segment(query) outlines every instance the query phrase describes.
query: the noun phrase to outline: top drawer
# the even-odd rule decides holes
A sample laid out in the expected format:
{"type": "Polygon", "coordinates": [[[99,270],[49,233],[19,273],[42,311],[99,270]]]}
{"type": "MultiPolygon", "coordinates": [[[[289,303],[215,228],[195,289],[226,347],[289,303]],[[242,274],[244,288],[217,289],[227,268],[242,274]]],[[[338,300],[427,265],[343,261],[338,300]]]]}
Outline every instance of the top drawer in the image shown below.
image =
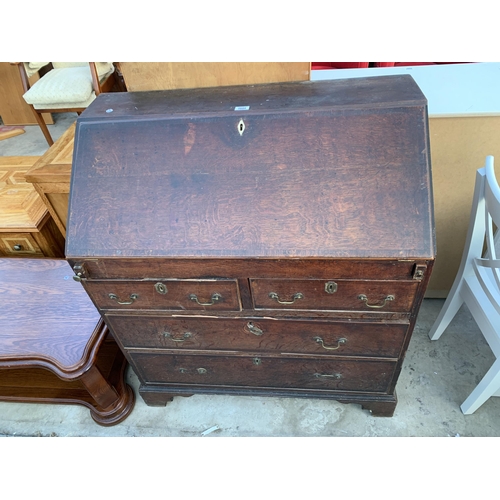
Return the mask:
{"type": "Polygon", "coordinates": [[[255,309],[341,310],[356,311],[411,312],[417,290],[420,283],[415,281],[329,280],[291,280],[251,279],[250,283],[255,309]]]}
{"type": "Polygon", "coordinates": [[[237,311],[241,310],[241,305],[237,283],[237,280],[143,280],[139,281],[127,280],[86,280],[84,284],[85,289],[99,309],[143,309],[166,310],[222,310],[237,311]]]}

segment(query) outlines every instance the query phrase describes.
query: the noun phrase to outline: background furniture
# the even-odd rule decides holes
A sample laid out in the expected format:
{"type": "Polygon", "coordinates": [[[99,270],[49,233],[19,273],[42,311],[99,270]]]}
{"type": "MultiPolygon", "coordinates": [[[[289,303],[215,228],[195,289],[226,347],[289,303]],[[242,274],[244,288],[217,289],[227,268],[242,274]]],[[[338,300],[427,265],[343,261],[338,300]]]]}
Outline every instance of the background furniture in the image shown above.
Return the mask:
{"type": "Polygon", "coordinates": [[[207,87],[294,81],[308,81],[310,76],[310,62],[288,63],[241,63],[237,62],[231,63],[179,63],[157,62],[120,62],[118,65],[128,91],[141,91],[207,87]]]}
{"type": "Polygon", "coordinates": [[[311,79],[315,81],[388,75],[411,74],[428,100],[429,128],[437,250],[437,256],[426,297],[443,298],[447,296],[458,270],[466,237],[474,188],[475,166],[482,163],[487,155],[500,156],[500,68],[500,63],[476,63],[472,64],[441,64],[410,67],[394,67],[340,70],[321,70],[311,72],[311,79]]]}
{"type": "Polygon", "coordinates": [[[487,156],[485,168],[478,169],[468,232],[460,268],[449,295],[441,311],[429,333],[431,340],[438,340],[458,311],[462,304],[466,304],[497,359],[478,385],[461,406],[463,414],[470,414],[477,410],[489,397],[500,395],[500,261],[497,257],[495,247],[494,230],[500,226],[500,189],[494,173],[493,156],[487,156]],[[486,256],[482,257],[484,247],[486,256]]]}
{"type": "Polygon", "coordinates": [[[39,158],[31,156],[21,157],[0,157],[0,256],[23,257],[64,257],[64,238],[32,184],[25,181],[25,174],[39,158]]]}
{"type": "Polygon", "coordinates": [[[0,316],[0,401],[78,404],[88,407],[95,422],[101,425],[114,425],[124,420],[132,411],[135,400],[133,391],[125,382],[126,361],[82,287],[72,279],[72,271],[65,260],[45,259],[0,259],[0,293],[2,297],[2,312],[0,316]]]}
{"type": "MultiPolygon", "coordinates": [[[[17,63],[25,92],[23,98],[29,105],[49,145],[54,143],[41,113],[48,112],[75,112],[79,114],[101,93],[110,91],[114,84],[113,72],[115,67],[110,63],[52,63],[53,68],[49,71],[38,81],[31,85],[29,81],[27,71],[32,63],[17,63]]],[[[48,63],[34,63],[38,65],[48,63]]]]}
{"type": "MultiPolygon", "coordinates": [[[[4,125],[35,125],[38,123],[29,106],[22,97],[25,91],[18,68],[10,63],[6,62],[0,62],[0,116],[4,125]]],[[[53,124],[52,116],[48,113],[43,114],[44,121],[48,124],[53,124]]],[[[29,79],[30,84],[34,84],[40,77],[37,71],[29,79]]]]}
{"type": "Polygon", "coordinates": [[[26,173],[25,178],[27,182],[32,183],[38,194],[45,204],[60,232],[65,238],[68,207],[68,203],[70,188],[70,182],[74,141],[75,124],[72,124],[64,134],[48,149],[46,153],[39,158],[26,173]]]}
{"type": "Polygon", "coordinates": [[[148,405],[163,405],[175,395],[206,394],[237,394],[324,398],[362,405],[376,415],[391,416],[396,406],[395,386],[432,267],[435,252],[431,212],[429,156],[424,97],[410,76],[363,79],[356,82],[308,82],[100,95],[77,121],[67,237],[67,258],[141,380],[140,393],[148,405]]]}

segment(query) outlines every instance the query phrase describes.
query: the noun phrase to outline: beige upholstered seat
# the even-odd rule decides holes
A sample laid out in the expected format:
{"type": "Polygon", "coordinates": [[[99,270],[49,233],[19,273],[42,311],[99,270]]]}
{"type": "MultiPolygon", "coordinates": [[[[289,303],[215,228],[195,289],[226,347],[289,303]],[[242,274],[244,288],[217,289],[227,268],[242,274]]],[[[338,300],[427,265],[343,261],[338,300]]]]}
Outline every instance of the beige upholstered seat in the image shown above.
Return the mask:
{"type": "Polygon", "coordinates": [[[112,63],[49,63],[18,63],[25,86],[24,99],[31,107],[49,145],[54,144],[43,118],[41,112],[63,112],[74,111],[79,114],[102,92],[109,91],[114,83],[113,75],[114,67],[112,63]],[[52,64],[52,68],[30,87],[28,77],[49,64],[52,64]]]}

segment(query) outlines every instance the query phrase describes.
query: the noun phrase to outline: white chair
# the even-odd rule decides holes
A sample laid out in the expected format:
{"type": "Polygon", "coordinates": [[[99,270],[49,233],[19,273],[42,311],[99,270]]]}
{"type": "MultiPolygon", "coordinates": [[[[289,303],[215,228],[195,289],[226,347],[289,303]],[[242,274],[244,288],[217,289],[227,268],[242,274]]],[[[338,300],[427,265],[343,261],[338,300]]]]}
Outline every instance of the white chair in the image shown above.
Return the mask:
{"type": "Polygon", "coordinates": [[[485,166],[477,171],[471,216],[464,252],[458,273],[450,292],[440,313],[429,333],[430,340],[437,340],[447,327],[463,303],[467,305],[473,317],[497,359],[477,386],[461,406],[463,414],[472,414],[492,396],[500,396],[500,259],[496,257],[494,227],[500,227],[500,189],[494,173],[494,160],[492,156],[487,156],[485,166]]]}
{"type": "Polygon", "coordinates": [[[114,65],[110,63],[52,63],[52,68],[31,86],[29,82],[29,77],[41,69],[46,67],[51,63],[15,63],[18,65],[25,93],[23,97],[32,110],[43,133],[49,145],[54,143],[42,115],[45,112],[55,113],[60,112],[75,112],[79,114],[85,110],[88,106],[100,93],[110,91],[114,84],[114,65]]]}

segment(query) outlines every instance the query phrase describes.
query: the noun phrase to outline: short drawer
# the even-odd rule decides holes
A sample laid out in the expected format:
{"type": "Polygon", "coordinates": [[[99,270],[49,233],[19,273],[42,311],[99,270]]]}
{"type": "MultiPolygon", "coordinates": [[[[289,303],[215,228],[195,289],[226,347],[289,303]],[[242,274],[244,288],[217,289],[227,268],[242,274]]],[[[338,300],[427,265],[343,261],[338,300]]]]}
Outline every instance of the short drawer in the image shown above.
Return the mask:
{"type": "Polygon", "coordinates": [[[171,310],[223,310],[236,311],[241,309],[237,280],[143,280],[139,281],[111,280],[89,280],[84,282],[84,287],[99,308],[104,310],[111,309],[148,309],[171,310]]]}
{"type": "Polygon", "coordinates": [[[412,308],[419,282],[415,281],[378,281],[356,280],[284,280],[262,279],[250,279],[250,285],[255,309],[340,310],[363,311],[400,312],[410,312],[412,308]]]}
{"type": "Polygon", "coordinates": [[[249,351],[268,353],[284,353],[397,358],[400,354],[409,324],[375,324],[364,322],[334,322],[295,320],[269,320],[258,318],[235,319],[191,318],[174,318],[162,316],[123,316],[107,314],[106,321],[125,348],[154,348],[188,350],[204,350],[249,351]]]}
{"type": "Polygon", "coordinates": [[[343,391],[357,391],[386,392],[394,374],[396,362],[386,361],[350,361],[329,359],[310,359],[287,357],[254,357],[187,355],[173,355],[161,353],[129,353],[133,363],[144,383],[186,384],[191,385],[275,388],[296,388],[343,391]]]}
{"type": "Polygon", "coordinates": [[[12,257],[19,256],[43,256],[43,252],[29,233],[0,233],[0,255],[12,257]]]}

